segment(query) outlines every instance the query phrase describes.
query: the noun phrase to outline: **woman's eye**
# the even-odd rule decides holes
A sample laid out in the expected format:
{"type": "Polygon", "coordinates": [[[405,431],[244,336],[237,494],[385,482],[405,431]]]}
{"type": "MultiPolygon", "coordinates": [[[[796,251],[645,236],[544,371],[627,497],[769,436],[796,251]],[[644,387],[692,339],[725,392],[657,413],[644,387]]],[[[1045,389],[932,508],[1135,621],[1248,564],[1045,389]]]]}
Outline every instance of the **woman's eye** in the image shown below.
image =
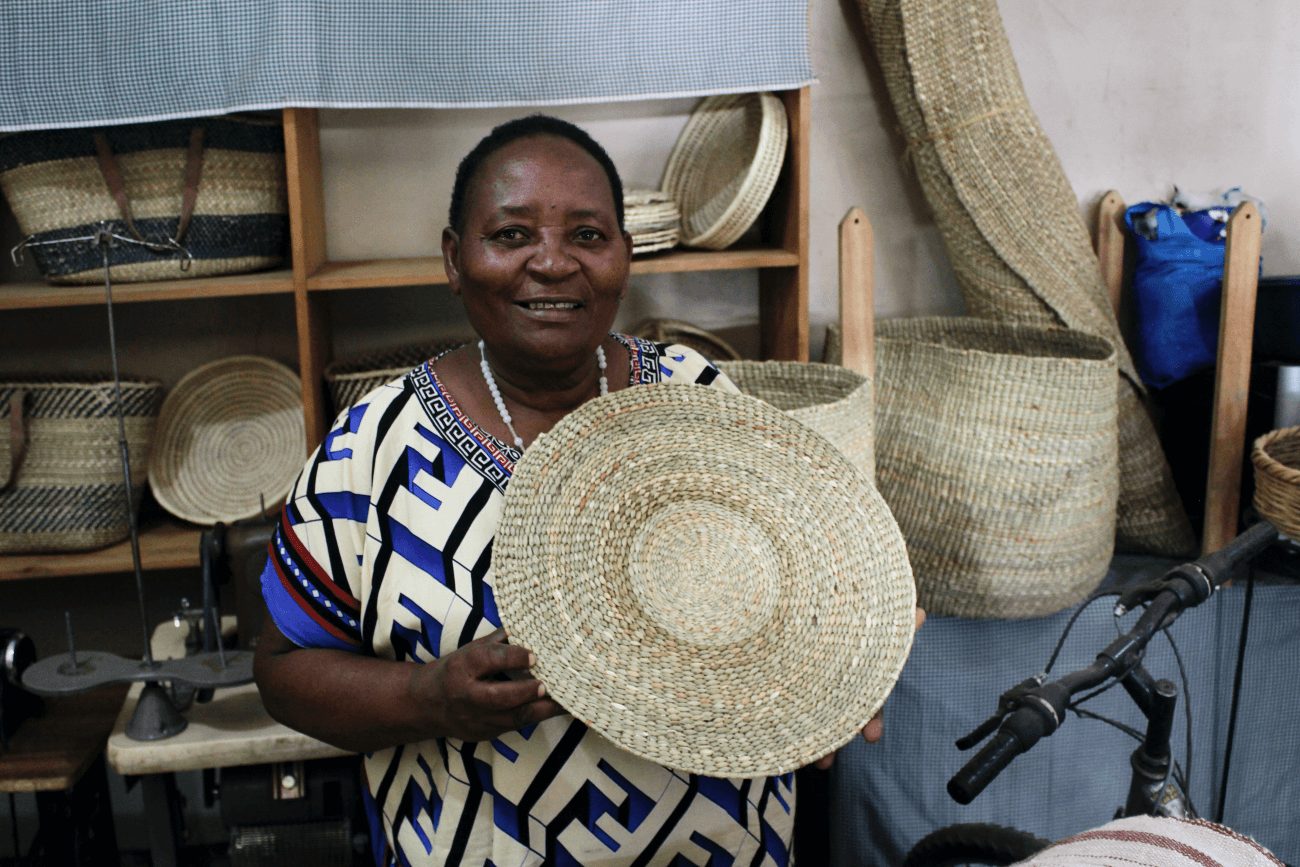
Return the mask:
{"type": "Polygon", "coordinates": [[[518,242],[523,240],[527,237],[525,233],[520,227],[507,227],[495,233],[494,237],[498,240],[509,242],[518,242]]]}
{"type": "Polygon", "coordinates": [[[601,240],[604,236],[598,229],[587,227],[578,230],[575,235],[578,240],[584,242],[593,242],[601,240]]]}

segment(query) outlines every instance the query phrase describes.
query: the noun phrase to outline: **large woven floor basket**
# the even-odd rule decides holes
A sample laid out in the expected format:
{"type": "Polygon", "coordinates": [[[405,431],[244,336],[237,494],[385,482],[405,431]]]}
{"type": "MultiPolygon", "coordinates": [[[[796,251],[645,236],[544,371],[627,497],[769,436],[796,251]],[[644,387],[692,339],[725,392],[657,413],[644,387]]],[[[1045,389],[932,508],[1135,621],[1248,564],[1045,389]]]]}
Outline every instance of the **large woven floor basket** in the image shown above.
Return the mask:
{"type": "MultiPolygon", "coordinates": [[[[124,492],[113,382],[28,381],[0,383],[0,530],[0,554],[89,550],[118,542],[130,534],[130,517],[124,492]]],[[[132,502],[137,504],[146,479],[151,443],[163,393],[160,382],[132,381],[122,383],[126,437],[131,459],[132,502]]]]}
{"type": "Polygon", "coordinates": [[[826,437],[872,482],[875,477],[873,399],[871,379],[836,365],[779,361],[728,361],[718,363],[719,368],[742,392],[771,404],[826,437]]]}
{"type": "Polygon", "coordinates": [[[283,261],[287,247],[288,223],[282,128],[277,118],[249,115],[124,125],[101,130],[69,129],[30,131],[0,137],[0,185],[23,234],[42,244],[28,248],[42,274],[51,283],[102,282],[101,252],[90,243],[49,243],[89,235],[103,222],[117,234],[150,242],[154,247],[118,242],[110,253],[114,279],[121,282],[199,277],[269,268],[283,261]],[[189,266],[183,271],[177,245],[189,251],[189,266]]]}
{"type": "Polygon", "coordinates": [[[1110,342],[1088,334],[967,318],[924,318],[881,321],[876,347],[876,467],[878,488],[901,527],[915,572],[920,606],[935,614],[987,618],[1016,618],[1046,615],[1079,602],[1104,578],[1113,550],[1117,493],[1116,363],[1110,342]]]}
{"type": "Polygon", "coordinates": [[[1254,476],[1255,481],[1254,506],[1259,513],[1292,540],[1300,541],[1300,425],[1268,432],[1256,439],[1252,449],[1251,458],[1255,469],[1254,476]]]}

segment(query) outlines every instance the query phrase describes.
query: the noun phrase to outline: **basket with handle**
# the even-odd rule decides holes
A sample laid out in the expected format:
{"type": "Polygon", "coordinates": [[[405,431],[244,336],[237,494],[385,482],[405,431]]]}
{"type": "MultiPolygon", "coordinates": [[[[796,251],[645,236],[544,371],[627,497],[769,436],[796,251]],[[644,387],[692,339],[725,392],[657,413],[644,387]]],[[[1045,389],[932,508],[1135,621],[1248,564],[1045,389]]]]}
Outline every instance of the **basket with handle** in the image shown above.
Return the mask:
{"type": "Polygon", "coordinates": [[[1257,512],[1293,540],[1300,540],[1300,425],[1271,431],[1257,438],[1252,447],[1251,458],[1254,468],[1255,490],[1253,502],[1257,512]]]}

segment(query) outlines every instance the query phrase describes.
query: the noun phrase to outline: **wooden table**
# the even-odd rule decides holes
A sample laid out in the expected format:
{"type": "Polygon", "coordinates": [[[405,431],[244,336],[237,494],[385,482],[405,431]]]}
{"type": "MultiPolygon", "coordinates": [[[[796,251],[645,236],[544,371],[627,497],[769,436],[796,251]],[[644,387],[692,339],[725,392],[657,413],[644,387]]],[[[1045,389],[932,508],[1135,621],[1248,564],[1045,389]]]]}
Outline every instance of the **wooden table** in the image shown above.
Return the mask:
{"type": "Polygon", "coordinates": [[[103,760],[103,749],[127,691],[126,685],[116,685],[70,696],[46,699],[43,715],[24,721],[15,733],[8,750],[0,750],[0,793],[35,793],[41,829],[31,849],[50,863],[101,863],[116,859],[116,843],[103,760]]]}

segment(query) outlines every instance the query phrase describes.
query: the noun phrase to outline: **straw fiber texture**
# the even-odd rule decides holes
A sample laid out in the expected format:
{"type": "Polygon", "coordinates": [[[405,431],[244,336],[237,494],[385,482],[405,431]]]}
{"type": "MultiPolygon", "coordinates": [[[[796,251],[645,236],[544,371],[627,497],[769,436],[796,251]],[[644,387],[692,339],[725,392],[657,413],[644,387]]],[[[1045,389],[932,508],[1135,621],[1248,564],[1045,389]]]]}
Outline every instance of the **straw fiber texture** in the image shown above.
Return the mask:
{"type": "MultiPolygon", "coordinates": [[[[228,117],[115,127],[104,130],[117,163],[136,224],[145,239],[158,242],[175,235],[182,203],[189,131],[197,125],[207,130],[198,193],[184,245],[193,256],[189,269],[182,271],[176,254],[157,254],[136,245],[119,244],[112,253],[113,278],[123,282],[199,277],[269,268],[283,261],[288,237],[287,200],[281,127],[278,122],[228,117]]],[[[65,129],[20,133],[0,138],[0,184],[23,233],[43,242],[89,235],[99,223],[109,223],[117,234],[130,235],[96,160],[93,130],[65,129]]],[[[100,253],[89,243],[28,248],[43,275],[52,283],[89,283],[103,280],[100,253]]]]}
{"type": "Polygon", "coordinates": [[[782,361],[733,361],[718,363],[718,367],[743,393],[767,402],[826,437],[873,483],[875,479],[873,432],[874,428],[873,391],[871,379],[861,374],[836,365],[782,361]]]}
{"type": "Polygon", "coordinates": [[[876,334],[876,482],[906,538],[922,608],[937,615],[1011,619],[1047,615],[1080,601],[1103,580],[1112,554],[1118,485],[1114,350],[1104,339],[1081,332],[964,318],[924,318],[881,321],[876,334]]]}
{"type": "Polygon", "coordinates": [[[1062,325],[1106,337],[1116,346],[1122,379],[1118,384],[1121,487],[1117,532],[1123,549],[1169,554],[1189,553],[1196,545],[1142,397],[1144,391],[1120,334],[1074,194],[1026,98],[994,0],[959,3],[949,0],[858,0],[906,141],[908,158],[932,207],[971,315],[1055,327],[1062,325]]]}
{"type": "Polygon", "coordinates": [[[736,242],[759,217],[775,186],[784,160],[789,131],[783,102],[771,93],[748,93],[706,97],[696,107],[676,141],[665,170],[662,187],[680,207],[682,245],[720,250],[736,242]]]}
{"type": "Polygon", "coordinates": [[[373,389],[405,374],[418,365],[466,342],[463,338],[431,344],[425,343],[398,347],[334,361],[325,367],[323,375],[335,414],[355,403],[373,389]]]}
{"type": "Polygon", "coordinates": [[[208,525],[253,517],[281,504],[304,462],[305,431],[299,378],[292,370],[273,360],[255,356],[233,356],[200,366],[183,377],[167,395],[160,414],[154,459],[149,468],[149,483],[156,499],[169,513],[193,523],[208,525]]]}
{"type": "MultiPolygon", "coordinates": [[[[100,381],[37,381],[0,383],[0,519],[0,553],[73,551],[99,548],[119,541],[129,536],[130,520],[124,491],[114,384],[100,381]],[[15,393],[22,393],[26,450],[14,471],[10,471],[16,451],[23,451],[10,438],[10,402],[15,393]]],[[[151,443],[163,394],[161,383],[146,381],[122,382],[124,424],[131,463],[132,499],[136,504],[145,482],[151,443]]]]}
{"type": "Polygon", "coordinates": [[[560,705],[629,752],[682,771],[724,777],[755,777],[792,771],[834,750],[851,739],[881,706],[911,649],[915,594],[903,540],[884,502],[862,475],[826,439],[761,400],[713,389],[664,384],[622,390],[584,405],[529,447],[512,476],[494,549],[495,592],[503,623],[512,639],[537,653],[536,673],[560,705]]]}
{"type": "Polygon", "coordinates": [[[1300,426],[1271,431],[1256,439],[1251,452],[1255,481],[1254,506],[1259,513],[1292,540],[1300,541],[1300,426]]]}
{"type": "Polygon", "coordinates": [[[683,321],[670,319],[648,318],[632,326],[631,333],[657,343],[682,345],[695,350],[711,361],[740,359],[741,355],[731,344],[716,334],[683,321]]]}

